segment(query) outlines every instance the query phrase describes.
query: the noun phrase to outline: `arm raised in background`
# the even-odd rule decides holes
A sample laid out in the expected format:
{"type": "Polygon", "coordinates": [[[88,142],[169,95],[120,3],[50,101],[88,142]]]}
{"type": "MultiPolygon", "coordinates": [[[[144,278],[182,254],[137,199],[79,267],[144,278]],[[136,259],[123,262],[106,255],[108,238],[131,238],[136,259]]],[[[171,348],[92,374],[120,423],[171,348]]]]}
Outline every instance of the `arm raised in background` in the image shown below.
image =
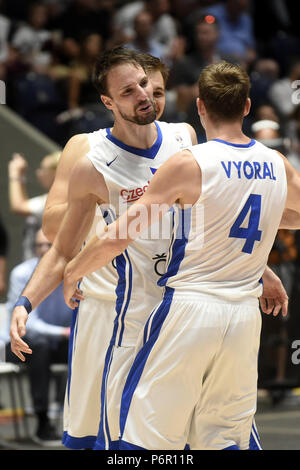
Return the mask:
{"type": "MultiPolygon", "coordinates": [[[[96,170],[88,159],[83,158],[75,165],[70,179],[68,205],[62,224],[50,250],[44,255],[34,272],[32,277],[22,294],[22,296],[28,299],[33,309],[40,303],[59,285],[63,278],[64,270],[67,264],[79,251],[92,224],[94,218],[96,202],[107,202],[107,189],[104,179],[100,173],[96,170]]],[[[26,322],[28,318],[28,312],[24,305],[20,305],[15,307],[13,312],[10,331],[12,351],[23,361],[26,360],[21,352],[31,353],[31,348],[20,338],[26,334],[26,322]]]]}
{"type": "Polygon", "coordinates": [[[90,148],[89,142],[87,136],[84,134],[78,134],[71,138],[66,145],[61,155],[56,172],[55,179],[49,192],[47,199],[43,217],[43,231],[46,237],[52,242],[53,242],[66,212],[68,203],[68,191],[70,176],[73,168],[77,161],[89,152],[90,148]]]}

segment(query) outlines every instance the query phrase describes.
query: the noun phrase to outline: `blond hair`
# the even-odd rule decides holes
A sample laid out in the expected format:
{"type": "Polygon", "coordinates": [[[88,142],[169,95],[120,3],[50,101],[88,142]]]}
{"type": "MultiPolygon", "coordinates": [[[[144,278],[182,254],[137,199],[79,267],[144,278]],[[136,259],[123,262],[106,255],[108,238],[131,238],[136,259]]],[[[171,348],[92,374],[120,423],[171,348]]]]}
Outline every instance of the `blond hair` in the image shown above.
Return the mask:
{"type": "Polygon", "coordinates": [[[199,97],[203,102],[208,113],[213,120],[218,121],[232,121],[243,118],[246,101],[249,95],[250,85],[250,80],[248,75],[240,66],[225,62],[209,65],[203,69],[198,81],[199,93],[199,97]]]}

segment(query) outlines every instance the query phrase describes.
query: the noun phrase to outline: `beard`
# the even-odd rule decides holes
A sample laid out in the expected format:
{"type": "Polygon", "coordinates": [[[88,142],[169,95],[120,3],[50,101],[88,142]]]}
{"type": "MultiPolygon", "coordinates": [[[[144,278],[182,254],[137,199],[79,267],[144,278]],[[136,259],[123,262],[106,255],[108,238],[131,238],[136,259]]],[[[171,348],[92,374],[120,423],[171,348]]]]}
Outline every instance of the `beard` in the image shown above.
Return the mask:
{"type": "MultiPolygon", "coordinates": [[[[138,125],[146,125],[151,123],[155,121],[157,115],[157,111],[155,103],[151,99],[152,110],[147,113],[147,115],[140,115],[136,112],[132,115],[128,115],[121,110],[120,108],[118,109],[121,116],[124,120],[134,123],[138,125]]],[[[141,104],[139,104],[137,108],[141,106],[141,104]]]]}

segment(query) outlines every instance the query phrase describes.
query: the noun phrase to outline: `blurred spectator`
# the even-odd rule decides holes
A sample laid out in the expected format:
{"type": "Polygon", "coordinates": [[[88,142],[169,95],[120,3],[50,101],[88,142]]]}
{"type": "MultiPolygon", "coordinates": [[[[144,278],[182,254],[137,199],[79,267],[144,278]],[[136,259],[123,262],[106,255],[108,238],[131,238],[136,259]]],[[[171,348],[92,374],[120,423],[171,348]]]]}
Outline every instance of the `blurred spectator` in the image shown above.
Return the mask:
{"type": "MultiPolygon", "coordinates": [[[[171,86],[187,85],[193,87],[197,84],[200,73],[205,66],[220,61],[221,59],[217,46],[219,38],[219,29],[218,22],[214,19],[207,18],[207,15],[200,15],[194,23],[193,28],[193,46],[190,52],[182,57],[180,60],[176,61],[170,72],[171,75],[170,80],[171,86]]],[[[193,93],[193,99],[196,97],[195,93],[193,93]]]]}
{"type": "MultiPolygon", "coordinates": [[[[290,383],[287,374],[287,362],[289,349],[288,328],[288,324],[290,317],[290,305],[288,317],[281,317],[277,318],[272,323],[266,315],[263,316],[263,337],[266,345],[267,343],[272,351],[272,359],[274,371],[274,375],[270,378],[269,387],[269,392],[274,405],[279,404],[287,395],[287,390],[286,386],[290,383]],[[266,326],[268,333],[266,336],[264,333],[264,326],[266,326]]],[[[292,292],[295,269],[295,261],[298,255],[294,232],[289,230],[279,230],[276,237],[274,244],[269,256],[268,263],[269,267],[279,276],[286,290],[290,298],[292,292]]]]}
{"type": "MultiPolygon", "coordinates": [[[[291,115],[286,127],[287,129],[287,135],[291,141],[291,145],[293,153],[297,156],[299,160],[300,156],[300,104],[298,104],[295,108],[291,115]]],[[[299,163],[298,166],[299,168],[299,163]]]]}
{"type": "Polygon", "coordinates": [[[255,38],[253,32],[253,24],[251,16],[248,14],[249,2],[248,0],[225,0],[225,2],[217,5],[210,6],[205,9],[206,14],[211,15],[217,18],[220,26],[220,34],[218,48],[224,59],[225,59],[231,62],[237,62],[246,67],[253,62],[256,57],[256,49],[255,38]]]}
{"type": "Polygon", "coordinates": [[[115,33],[120,35],[126,43],[127,41],[133,40],[135,35],[134,28],[134,20],[137,14],[146,9],[151,13],[153,20],[152,39],[168,47],[171,47],[172,40],[176,38],[177,34],[177,23],[170,13],[170,0],[146,0],[144,1],[138,1],[130,2],[117,10],[113,19],[113,26],[115,33]]]}
{"type": "MultiPolygon", "coordinates": [[[[27,331],[24,338],[33,350],[33,354],[27,356],[26,361],[29,376],[32,402],[37,420],[37,428],[33,439],[40,444],[48,446],[61,444],[61,438],[56,433],[48,417],[50,374],[50,364],[59,363],[67,364],[68,354],[68,343],[72,314],[72,310],[65,305],[63,294],[62,284],[34,310],[30,314],[26,327],[27,331]]],[[[7,306],[9,317],[8,328],[10,323],[11,315],[16,302],[30,278],[39,260],[50,248],[50,244],[40,229],[36,235],[35,244],[36,256],[16,266],[11,273],[9,283],[7,306]]],[[[10,350],[8,331],[7,338],[6,357],[7,361],[14,362],[19,361],[10,350]]]]}
{"type": "Polygon", "coordinates": [[[101,53],[102,47],[102,37],[98,34],[93,33],[85,35],[81,41],[81,45],[80,54],[77,60],[73,64],[70,70],[70,75],[68,91],[68,99],[69,109],[73,109],[79,107],[90,104],[94,104],[99,98],[98,94],[91,80],[94,63],[97,57],[101,53]]]}
{"type": "Polygon", "coordinates": [[[148,53],[163,60],[166,53],[166,47],[154,39],[152,39],[153,21],[152,16],[150,12],[146,10],[142,10],[135,16],[134,21],[134,36],[133,40],[127,43],[126,46],[144,53],[148,53]]]}
{"type": "Polygon", "coordinates": [[[268,147],[278,151],[286,155],[289,150],[288,145],[288,140],[283,138],[279,131],[280,127],[278,121],[276,121],[265,119],[257,121],[252,125],[252,130],[254,139],[259,141],[268,147]]]}
{"type": "Polygon", "coordinates": [[[48,51],[43,51],[43,48],[47,42],[51,40],[52,37],[51,32],[46,29],[46,25],[48,21],[48,11],[47,6],[40,2],[41,3],[33,3],[29,5],[28,11],[27,22],[19,26],[12,37],[12,45],[20,54],[22,61],[38,69],[49,65],[51,61],[51,56],[48,51]]]}
{"type": "Polygon", "coordinates": [[[89,33],[82,37],[81,44],[80,55],[70,68],[68,83],[68,110],[61,113],[57,116],[57,121],[62,127],[62,132],[66,141],[75,134],[94,131],[111,125],[113,121],[111,112],[104,106],[96,89],[92,80],[93,66],[97,57],[101,52],[103,45],[102,37],[98,34],[94,33],[89,33]]]}
{"type": "Polygon", "coordinates": [[[1,14],[3,1],[1,0],[0,1],[0,63],[2,63],[8,58],[9,52],[9,35],[11,27],[11,22],[9,18],[3,14],[2,13],[1,14]]]}
{"type": "Polygon", "coordinates": [[[63,38],[74,41],[78,46],[79,44],[82,33],[97,33],[101,35],[105,41],[109,38],[111,18],[114,10],[114,1],[109,2],[93,0],[73,0],[63,12],[52,19],[51,25],[51,29],[62,31],[63,38]]]}
{"type": "Polygon", "coordinates": [[[267,54],[273,57],[278,63],[283,74],[286,75],[288,71],[290,59],[299,55],[300,42],[299,39],[299,29],[297,20],[299,11],[299,4],[293,0],[264,0],[263,2],[259,0],[252,0],[251,4],[253,16],[254,30],[258,45],[258,49],[261,55],[267,54]]]}
{"type": "Polygon", "coordinates": [[[300,60],[296,60],[291,66],[289,71],[288,76],[282,78],[278,80],[274,83],[270,89],[268,96],[272,105],[273,105],[277,112],[280,118],[285,120],[290,117],[292,113],[296,108],[296,104],[293,99],[293,94],[295,90],[292,85],[293,85],[295,81],[300,80],[300,60]]]}
{"type": "Polygon", "coordinates": [[[257,108],[265,104],[268,99],[268,95],[269,91],[274,83],[278,80],[280,72],[278,63],[271,58],[258,58],[256,62],[253,65],[252,70],[250,73],[251,82],[250,97],[252,102],[251,109],[251,115],[253,116],[257,108]]]}
{"type": "Polygon", "coordinates": [[[267,104],[263,104],[257,108],[255,113],[256,121],[266,120],[273,121],[277,123],[279,123],[279,118],[275,110],[271,105],[267,104]]]}
{"type": "Polygon", "coordinates": [[[8,252],[8,235],[5,227],[3,224],[2,220],[0,218],[0,295],[2,295],[6,290],[6,264],[8,252]]]}
{"type": "Polygon", "coordinates": [[[218,51],[217,47],[219,36],[219,27],[216,19],[207,17],[207,15],[202,15],[198,17],[193,26],[194,30],[193,45],[191,52],[185,55],[175,63],[170,72],[170,87],[177,91],[177,109],[185,114],[184,120],[186,120],[197,129],[198,134],[204,138],[204,130],[200,128],[196,104],[196,99],[198,96],[198,79],[202,70],[206,65],[220,61],[221,57],[218,51]]]}
{"type": "Polygon", "coordinates": [[[39,184],[46,192],[33,198],[29,198],[27,193],[26,178],[28,164],[25,158],[19,154],[14,154],[8,166],[9,180],[9,201],[12,212],[22,215],[26,217],[23,238],[23,259],[26,260],[32,258],[35,252],[34,244],[37,231],[41,228],[42,222],[42,218],[48,192],[54,180],[56,170],[60,156],[60,152],[55,152],[46,156],[41,160],[40,167],[36,170],[36,174],[39,184]]]}

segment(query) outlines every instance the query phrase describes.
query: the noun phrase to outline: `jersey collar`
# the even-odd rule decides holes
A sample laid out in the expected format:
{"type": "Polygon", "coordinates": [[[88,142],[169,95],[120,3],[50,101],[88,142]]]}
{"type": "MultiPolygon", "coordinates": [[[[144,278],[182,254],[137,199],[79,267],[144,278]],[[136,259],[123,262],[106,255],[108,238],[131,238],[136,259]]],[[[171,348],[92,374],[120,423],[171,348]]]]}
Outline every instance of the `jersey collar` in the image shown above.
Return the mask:
{"type": "Polygon", "coordinates": [[[257,142],[253,139],[252,138],[248,144],[237,144],[233,143],[220,139],[212,139],[212,141],[220,142],[221,143],[238,148],[248,148],[253,146],[253,145],[257,142]]]}
{"type": "Polygon", "coordinates": [[[119,147],[128,152],[145,158],[154,159],[156,156],[162,143],[162,134],[161,130],[157,121],[154,121],[157,129],[157,138],[155,142],[150,149],[142,149],[129,146],[125,144],[111,134],[110,128],[106,128],[106,138],[119,147]]]}

